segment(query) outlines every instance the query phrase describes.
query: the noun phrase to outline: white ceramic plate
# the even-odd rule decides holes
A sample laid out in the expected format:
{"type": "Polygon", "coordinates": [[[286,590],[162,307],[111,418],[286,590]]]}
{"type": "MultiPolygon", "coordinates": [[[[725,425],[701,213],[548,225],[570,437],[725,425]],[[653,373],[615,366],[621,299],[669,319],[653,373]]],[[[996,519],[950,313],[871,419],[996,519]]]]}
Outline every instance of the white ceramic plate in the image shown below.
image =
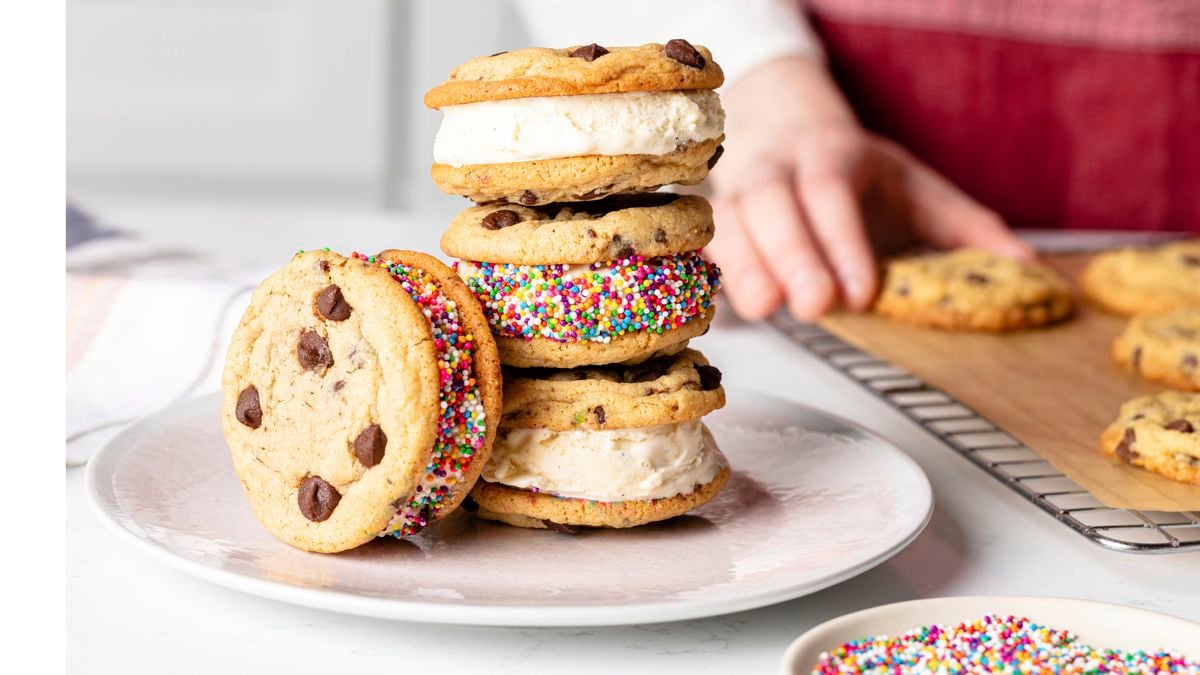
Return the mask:
{"type": "Polygon", "coordinates": [[[823,623],[806,632],[791,644],[784,656],[781,671],[786,675],[808,675],[823,653],[848,641],[879,635],[897,635],[907,630],[936,623],[953,624],[978,618],[990,612],[1023,616],[1042,625],[1074,632],[1083,643],[1098,649],[1147,650],[1172,649],[1194,660],[1200,658],[1200,625],[1183,619],[1125,606],[1068,598],[997,596],[971,596],[928,599],[890,604],[853,613],[823,623]]]}
{"type": "Polygon", "coordinates": [[[461,511],[410,540],[381,539],[349,552],[329,556],[302,552],[275,540],[255,520],[233,470],[219,426],[219,399],[215,395],[188,401],[140,421],[114,439],[89,462],[87,480],[90,500],[99,518],[140,550],[189,574],[252,594],[333,611],[413,621],[495,625],[617,625],[689,619],[761,607],[808,594],[855,576],[894,555],[916,537],[931,516],[932,496],[926,477],[911,459],[889,443],[853,424],[787,401],[750,392],[730,390],[728,407],[705,419],[735,470],[719,497],[687,516],[630,530],[591,530],[573,536],[515,528],[474,519],[461,511]]]}

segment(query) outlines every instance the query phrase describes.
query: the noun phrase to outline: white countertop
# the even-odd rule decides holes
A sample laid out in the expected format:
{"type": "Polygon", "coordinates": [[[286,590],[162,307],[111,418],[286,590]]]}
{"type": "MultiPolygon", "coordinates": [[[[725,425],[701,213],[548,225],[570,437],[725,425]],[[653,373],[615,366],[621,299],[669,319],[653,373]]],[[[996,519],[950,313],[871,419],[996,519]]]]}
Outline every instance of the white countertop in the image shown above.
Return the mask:
{"type": "MultiPolygon", "coordinates": [[[[1046,595],[1085,598],[1131,605],[1200,621],[1199,553],[1142,556],[1109,551],[1091,543],[1024,500],[899,414],[767,327],[742,324],[723,311],[711,333],[696,342],[731,385],[768,391],[849,418],[891,439],[918,462],[932,482],[937,507],[929,526],[908,548],[874,570],[816,594],[759,610],[688,622],[612,628],[484,628],[410,624],[340,615],[260,599],[200,581],[142,556],[103,527],[85,505],[83,468],[66,470],[67,528],[67,657],[69,672],[291,672],[429,672],[534,673],[558,671],[577,673],[644,672],[678,673],[774,672],[785,647],[804,630],[828,618],[876,605],[923,597],[990,594],[1046,595]]],[[[153,238],[217,250],[221,241],[238,241],[235,254],[252,264],[281,259],[297,247],[361,245],[364,250],[396,245],[433,249],[444,214],[410,217],[351,211],[277,210],[266,216],[258,209],[130,205],[104,204],[105,218],[142,228],[153,238]],[[329,230],[334,236],[312,240],[329,230]]]]}

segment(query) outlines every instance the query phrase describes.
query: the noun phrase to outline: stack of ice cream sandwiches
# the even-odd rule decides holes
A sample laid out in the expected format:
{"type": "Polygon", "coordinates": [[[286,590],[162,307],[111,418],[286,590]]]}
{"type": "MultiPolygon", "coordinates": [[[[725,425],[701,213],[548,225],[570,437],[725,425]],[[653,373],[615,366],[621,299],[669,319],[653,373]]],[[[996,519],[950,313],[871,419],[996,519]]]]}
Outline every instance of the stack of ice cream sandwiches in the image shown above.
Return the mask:
{"type": "Polygon", "coordinates": [[[483,309],[504,367],[504,402],[495,443],[470,498],[481,517],[523,527],[569,531],[579,526],[631,527],[679,515],[711,499],[726,482],[730,469],[700,418],[725,404],[720,372],[687,343],[709,329],[720,272],[699,253],[714,235],[711,206],[701,197],[658,192],[664,185],[700,183],[722,153],[724,114],[715,90],[724,74],[705,48],[673,40],[636,47],[581,46],[562,49],[526,49],[470,60],[424,97],[427,105],[445,113],[434,146],[433,179],[442,190],[477,202],[456,217],[442,238],[442,248],[483,309]]]}
{"type": "Polygon", "coordinates": [[[470,61],[428,94],[426,102],[447,112],[435,149],[434,178],[443,189],[478,201],[455,219],[441,241],[445,252],[461,260],[452,268],[423,252],[396,250],[344,256],[326,249],[300,252],[258,287],[233,336],[223,371],[222,425],[236,472],[257,519],[277,538],[303,550],[337,553],[382,537],[410,537],[463,506],[485,518],[525,527],[572,531],[578,526],[630,527],[679,515],[713,498],[729,477],[729,467],[700,418],[725,404],[720,372],[688,345],[711,321],[720,272],[699,255],[713,235],[712,209],[700,198],[654,192],[666,184],[699,182],[719,155],[724,117],[715,92],[723,77],[705,49],[674,41],[632,48],[531,49],[470,61]]]}

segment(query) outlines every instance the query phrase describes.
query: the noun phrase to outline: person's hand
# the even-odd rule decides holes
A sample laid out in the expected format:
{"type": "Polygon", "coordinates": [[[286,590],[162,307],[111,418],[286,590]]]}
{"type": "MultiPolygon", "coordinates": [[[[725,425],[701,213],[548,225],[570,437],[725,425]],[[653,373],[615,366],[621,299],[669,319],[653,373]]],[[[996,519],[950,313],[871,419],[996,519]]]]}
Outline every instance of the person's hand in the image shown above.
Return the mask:
{"type": "Polygon", "coordinates": [[[769,62],[735,83],[722,99],[727,113],[727,151],[713,171],[716,236],[705,252],[724,272],[724,290],[739,315],[750,320],[769,316],[785,302],[795,318],[813,320],[839,303],[849,310],[863,310],[872,302],[879,282],[874,251],[888,252],[920,242],[940,248],[971,246],[1019,257],[1033,257],[1032,249],[1015,237],[1000,218],[894,143],[861,129],[821,64],[799,57],[769,62]]]}

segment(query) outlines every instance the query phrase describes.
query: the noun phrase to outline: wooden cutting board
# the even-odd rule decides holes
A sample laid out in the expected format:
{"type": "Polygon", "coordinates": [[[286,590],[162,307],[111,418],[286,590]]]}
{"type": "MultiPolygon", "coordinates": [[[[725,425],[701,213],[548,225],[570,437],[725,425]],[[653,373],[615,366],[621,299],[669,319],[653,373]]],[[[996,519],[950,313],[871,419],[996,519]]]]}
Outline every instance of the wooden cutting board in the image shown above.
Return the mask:
{"type": "MultiPolygon", "coordinates": [[[[1099,434],[1114,419],[1122,402],[1163,389],[1119,368],[1108,355],[1111,343],[1123,328],[1126,320],[1100,311],[1080,301],[1076,316],[1066,324],[1046,329],[997,334],[938,331],[907,326],[870,314],[834,314],[821,321],[821,326],[850,343],[904,369],[955,398],[1024,443],[1109,507],[1178,512],[1200,510],[1200,487],[1183,484],[1105,457],[1098,449],[1099,434]]],[[[1046,261],[1074,281],[1089,255],[1050,255],[1046,261]]]]}

